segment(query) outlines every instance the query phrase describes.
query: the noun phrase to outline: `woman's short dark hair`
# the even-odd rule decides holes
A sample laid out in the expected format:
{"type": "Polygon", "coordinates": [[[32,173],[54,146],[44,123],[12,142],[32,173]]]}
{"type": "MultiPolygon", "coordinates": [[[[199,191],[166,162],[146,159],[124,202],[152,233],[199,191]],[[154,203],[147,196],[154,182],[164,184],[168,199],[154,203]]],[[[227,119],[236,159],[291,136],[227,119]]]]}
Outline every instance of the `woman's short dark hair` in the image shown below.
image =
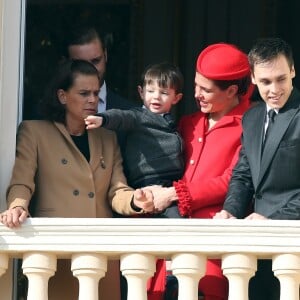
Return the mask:
{"type": "Polygon", "coordinates": [[[233,80],[213,80],[216,86],[217,86],[222,90],[226,90],[229,86],[233,85],[237,85],[238,89],[236,94],[241,96],[246,94],[251,83],[251,79],[250,75],[247,76],[239,79],[233,80]]]}
{"type": "Polygon", "coordinates": [[[78,74],[96,76],[100,82],[98,72],[96,68],[90,63],[86,61],[82,60],[77,60],[67,59],[60,62],[49,85],[46,90],[45,95],[39,105],[39,110],[43,118],[52,121],[56,121],[61,123],[65,123],[65,106],[59,101],[57,93],[59,89],[66,91],[70,89],[73,85],[76,78],[78,74]]]}

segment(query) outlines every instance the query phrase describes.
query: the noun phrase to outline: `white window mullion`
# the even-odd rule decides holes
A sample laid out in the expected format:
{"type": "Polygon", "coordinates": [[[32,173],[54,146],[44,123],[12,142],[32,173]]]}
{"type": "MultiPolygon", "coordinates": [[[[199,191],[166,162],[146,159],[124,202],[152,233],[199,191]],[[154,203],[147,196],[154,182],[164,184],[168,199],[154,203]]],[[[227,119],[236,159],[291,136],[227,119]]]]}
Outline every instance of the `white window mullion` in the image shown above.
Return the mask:
{"type": "Polygon", "coordinates": [[[0,211],[6,207],[5,198],[5,193],[11,174],[11,170],[14,162],[15,154],[16,129],[18,124],[22,118],[23,88],[24,45],[25,21],[25,12],[26,0],[0,0],[0,211]]]}

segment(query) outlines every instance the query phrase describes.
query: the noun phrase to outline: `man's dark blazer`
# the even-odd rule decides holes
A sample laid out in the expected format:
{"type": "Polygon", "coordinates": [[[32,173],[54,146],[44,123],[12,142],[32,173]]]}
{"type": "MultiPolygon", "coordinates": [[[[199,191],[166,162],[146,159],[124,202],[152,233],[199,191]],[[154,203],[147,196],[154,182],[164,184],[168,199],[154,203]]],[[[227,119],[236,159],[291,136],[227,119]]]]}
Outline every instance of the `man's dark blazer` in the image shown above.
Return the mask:
{"type": "MultiPolygon", "coordinates": [[[[111,89],[107,88],[107,89],[106,110],[111,109],[119,109],[126,110],[134,107],[138,106],[132,102],[131,102],[112,91],[111,89]]],[[[124,155],[123,154],[125,150],[125,146],[127,135],[127,133],[123,131],[117,131],[117,136],[122,155],[124,155]]]]}
{"type": "Polygon", "coordinates": [[[129,109],[136,106],[138,105],[132,102],[131,102],[117,94],[111,90],[112,89],[107,88],[106,111],[108,109],[129,109]]]}
{"type": "Polygon", "coordinates": [[[272,219],[300,219],[300,106],[300,93],[295,87],[284,107],[280,109],[272,129],[265,144],[264,150],[262,155],[262,144],[264,132],[266,109],[266,103],[259,104],[248,111],[243,118],[243,124],[242,147],[238,162],[233,172],[224,206],[223,208],[238,218],[244,218],[250,205],[253,200],[254,212],[272,219]]]}

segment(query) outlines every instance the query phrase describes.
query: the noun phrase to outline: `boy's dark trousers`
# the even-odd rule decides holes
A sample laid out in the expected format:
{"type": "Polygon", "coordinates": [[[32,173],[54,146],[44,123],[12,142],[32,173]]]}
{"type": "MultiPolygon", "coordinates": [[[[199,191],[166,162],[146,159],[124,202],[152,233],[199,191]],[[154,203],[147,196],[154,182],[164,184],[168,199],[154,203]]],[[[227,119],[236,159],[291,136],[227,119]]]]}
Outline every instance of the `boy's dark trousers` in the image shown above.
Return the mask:
{"type": "Polygon", "coordinates": [[[173,203],[170,207],[167,208],[162,212],[154,215],[155,218],[182,218],[182,217],[179,212],[178,209],[177,203],[173,203]]]}

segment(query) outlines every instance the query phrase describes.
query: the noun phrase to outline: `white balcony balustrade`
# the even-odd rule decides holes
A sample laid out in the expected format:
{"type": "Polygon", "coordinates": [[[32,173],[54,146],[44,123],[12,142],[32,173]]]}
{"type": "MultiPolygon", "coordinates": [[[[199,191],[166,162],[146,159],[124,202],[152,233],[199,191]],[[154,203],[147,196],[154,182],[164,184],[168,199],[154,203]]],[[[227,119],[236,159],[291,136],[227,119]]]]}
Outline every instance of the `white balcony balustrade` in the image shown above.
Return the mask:
{"type": "Polygon", "coordinates": [[[29,281],[27,300],[48,300],[48,279],[55,275],[57,259],[66,258],[71,260],[71,270],[79,282],[79,300],[98,300],[98,282],[105,276],[108,260],[120,260],[120,268],[128,283],[128,300],[147,300],[146,286],[147,280],[154,274],[157,257],[171,260],[171,269],[179,282],[179,300],[197,300],[198,281],[205,273],[206,259],[221,259],[223,272],[229,281],[229,300],[248,300],[248,281],[255,273],[258,259],[272,259],[274,273],[281,283],[281,300],[299,300],[300,266],[300,221],[271,221],[180,219],[90,219],[34,218],[29,220],[20,228],[13,230],[0,225],[0,280],[1,300],[12,300],[12,283],[1,284],[6,273],[11,269],[10,259],[23,258],[22,268],[29,281]]]}

